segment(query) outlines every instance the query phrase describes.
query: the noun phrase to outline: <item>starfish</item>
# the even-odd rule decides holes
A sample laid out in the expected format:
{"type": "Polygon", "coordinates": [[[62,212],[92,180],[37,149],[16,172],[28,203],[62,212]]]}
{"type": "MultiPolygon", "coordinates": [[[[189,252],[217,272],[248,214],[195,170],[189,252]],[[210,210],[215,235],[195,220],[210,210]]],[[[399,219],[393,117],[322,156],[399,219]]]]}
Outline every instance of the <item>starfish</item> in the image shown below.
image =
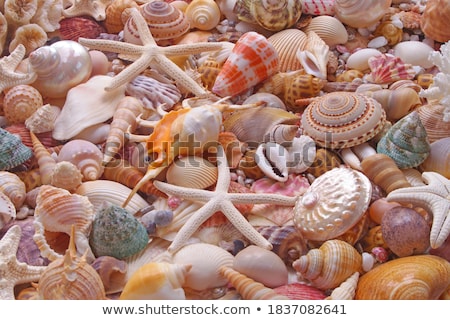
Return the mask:
{"type": "Polygon", "coordinates": [[[73,0],[72,5],[67,8],[63,10],[63,15],[66,17],[73,17],[85,15],[93,17],[97,21],[101,21],[105,20],[106,16],[106,10],[107,6],[111,4],[113,0],[73,0]]]}
{"type": "Polygon", "coordinates": [[[7,232],[0,241],[0,300],[15,300],[14,291],[14,287],[15,285],[29,282],[38,281],[42,273],[46,268],[46,266],[31,266],[17,260],[16,254],[19,244],[21,236],[21,228],[17,225],[13,225],[7,232]]]}
{"type": "Polygon", "coordinates": [[[154,185],[160,190],[170,195],[196,202],[205,203],[198,211],[194,212],[185,224],[180,229],[168,249],[169,253],[173,253],[179,250],[201,225],[206,220],[216,212],[221,211],[234,226],[250,241],[256,245],[269,250],[272,249],[272,245],[254,228],[238,210],[234,205],[237,204],[259,204],[263,203],[290,206],[294,206],[298,197],[293,197],[276,194],[238,193],[228,193],[231,177],[226,158],[223,148],[219,144],[217,153],[218,171],[218,176],[215,190],[211,191],[202,189],[195,189],[172,185],[161,181],[154,181],[154,185]]]}
{"type": "Polygon", "coordinates": [[[408,203],[421,207],[433,214],[433,220],[430,235],[430,244],[432,248],[439,248],[450,234],[450,180],[436,172],[422,172],[422,178],[428,184],[424,186],[409,187],[397,189],[389,193],[387,197],[387,201],[392,201],[408,203]]]}
{"type": "Polygon", "coordinates": [[[116,88],[127,83],[133,79],[153,63],[156,63],[160,69],[175,80],[175,82],[185,89],[200,97],[208,96],[212,94],[202,87],[185,72],[181,69],[172,61],[167,57],[174,56],[178,56],[201,53],[207,51],[214,51],[222,49],[223,44],[219,42],[214,43],[205,42],[175,45],[164,47],[158,46],[153,37],[144,18],[136,8],[130,9],[131,17],[136,24],[137,29],[143,45],[140,45],[118,41],[102,39],[93,39],[79,38],[79,43],[89,48],[122,54],[122,57],[130,60],[134,62],[114,77],[110,86],[104,89],[108,90],[116,88]]]}
{"type": "Polygon", "coordinates": [[[19,44],[9,55],[0,59],[0,93],[5,89],[18,85],[23,84],[29,84],[33,82],[36,78],[36,74],[34,72],[30,73],[26,73],[16,72],[15,70],[24,57],[26,52],[26,48],[23,44],[19,44]]]}

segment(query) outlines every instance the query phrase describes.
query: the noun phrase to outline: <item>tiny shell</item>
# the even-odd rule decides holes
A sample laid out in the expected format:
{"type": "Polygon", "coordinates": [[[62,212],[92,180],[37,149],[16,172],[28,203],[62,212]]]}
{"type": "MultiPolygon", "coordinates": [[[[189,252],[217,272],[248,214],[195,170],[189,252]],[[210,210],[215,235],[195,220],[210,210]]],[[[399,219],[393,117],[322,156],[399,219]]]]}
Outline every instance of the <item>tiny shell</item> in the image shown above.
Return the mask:
{"type": "Polygon", "coordinates": [[[397,27],[392,21],[388,20],[381,22],[377,27],[374,33],[374,36],[378,37],[379,36],[383,36],[386,40],[386,44],[393,46],[400,42],[402,40],[403,32],[402,28],[397,27]]]}
{"type": "Polygon", "coordinates": [[[55,164],[51,177],[51,181],[50,182],[53,186],[65,189],[71,192],[75,191],[82,183],[82,175],[80,171],[73,163],[66,161],[62,161],[55,164]]]}
{"type": "Polygon", "coordinates": [[[314,31],[320,38],[324,40],[327,45],[332,48],[339,44],[345,44],[348,40],[348,34],[344,24],[334,17],[326,15],[322,15],[313,18],[306,28],[302,29],[306,34],[310,31],[314,31]]]}
{"type": "Polygon", "coordinates": [[[434,51],[434,49],[425,43],[420,41],[405,41],[397,44],[393,47],[393,54],[401,59],[404,63],[411,64],[414,66],[420,66],[426,69],[433,67],[433,62],[428,59],[430,53],[434,51]]]}
{"type": "Polygon", "coordinates": [[[169,167],[166,173],[166,178],[168,183],[180,186],[198,189],[204,189],[216,184],[218,174],[217,167],[210,162],[201,157],[195,156],[187,156],[175,160],[169,167]]]}

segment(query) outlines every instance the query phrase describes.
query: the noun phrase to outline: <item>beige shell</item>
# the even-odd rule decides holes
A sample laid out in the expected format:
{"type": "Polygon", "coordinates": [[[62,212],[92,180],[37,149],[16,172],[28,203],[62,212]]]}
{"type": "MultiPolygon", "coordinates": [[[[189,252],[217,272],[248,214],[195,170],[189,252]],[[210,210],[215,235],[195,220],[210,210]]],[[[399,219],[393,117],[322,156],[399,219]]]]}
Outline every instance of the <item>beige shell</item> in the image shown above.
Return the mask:
{"type": "Polygon", "coordinates": [[[356,288],[358,283],[359,276],[360,276],[359,272],[356,272],[352,275],[339,286],[332,291],[329,297],[327,297],[327,300],[353,300],[355,295],[356,288]]]}
{"type": "Polygon", "coordinates": [[[450,122],[443,121],[445,107],[444,105],[435,103],[428,103],[423,105],[416,109],[422,123],[425,128],[429,142],[432,143],[437,140],[448,137],[450,130],[450,122]]]}
{"type": "Polygon", "coordinates": [[[64,189],[70,191],[68,192],[73,192],[81,185],[82,181],[82,175],[79,169],[72,163],[68,161],[63,161],[56,163],[52,173],[50,184],[56,187],[64,189]]]}
{"type": "Polygon", "coordinates": [[[138,8],[138,4],[133,0],[116,0],[111,2],[111,4],[106,8],[105,15],[104,25],[106,29],[109,33],[118,33],[123,30],[125,24],[123,20],[122,15],[125,9],[135,7],[133,8],[138,8]]]}
{"type": "Polygon", "coordinates": [[[415,299],[422,300],[431,300],[438,299],[440,295],[444,293],[450,284],[450,262],[440,257],[432,255],[416,255],[396,259],[389,261],[378,266],[360,277],[356,291],[355,299],[360,300],[411,300],[415,299]]]}
{"type": "Polygon", "coordinates": [[[297,59],[296,54],[297,50],[301,50],[305,47],[307,39],[306,33],[298,29],[287,29],[276,32],[272,35],[268,37],[268,41],[273,45],[278,54],[279,60],[279,72],[285,72],[299,70],[303,68],[299,60],[297,59]]]}
{"type": "Polygon", "coordinates": [[[185,282],[186,276],[191,267],[188,265],[173,264],[165,262],[151,262],[144,265],[134,272],[125,285],[119,299],[124,300],[185,300],[185,293],[182,286],[185,282]]]}
{"type": "Polygon", "coordinates": [[[322,241],[336,237],[344,233],[356,224],[364,214],[368,207],[372,194],[372,187],[368,178],[357,170],[342,167],[330,170],[315,179],[305,194],[297,200],[294,210],[294,223],[306,239],[322,241]]]}
{"type": "Polygon", "coordinates": [[[449,26],[450,20],[450,5],[448,1],[442,0],[428,0],[426,4],[425,9],[423,13],[420,21],[420,25],[423,32],[426,36],[436,41],[441,42],[447,42],[450,38],[449,26]]]}
{"type": "Polygon", "coordinates": [[[369,58],[381,55],[381,53],[379,50],[372,48],[364,48],[354,52],[349,56],[347,60],[347,64],[346,64],[349,69],[354,69],[359,70],[365,72],[363,71],[369,70],[369,66],[368,62],[369,58]]]}
{"type": "Polygon", "coordinates": [[[34,113],[37,109],[43,105],[43,100],[42,96],[39,91],[30,85],[16,85],[7,91],[4,97],[3,102],[3,108],[5,116],[9,124],[24,123],[26,119],[34,113]]]}
{"type": "Polygon", "coordinates": [[[15,174],[7,171],[0,171],[0,191],[10,199],[14,206],[16,210],[20,209],[24,203],[26,196],[26,190],[24,182],[15,174]]]}
{"type": "Polygon", "coordinates": [[[314,76],[321,79],[327,79],[327,66],[329,58],[329,46],[320,37],[316,32],[312,31],[308,31],[307,36],[307,41],[306,46],[302,49],[298,49],[296,54],[298,59],[302,65],[305,72],[314,76]]]}
{"type": "Polygon", "coordinates": [[[15,31],[14,36],[9,45],[9,51],[11,52],[20,44],[24,45],[26,50],[26,55],[38,48],[46,44],[48,38],[47,34],[42,27],[37,24],[31,23],[33,24],[28,24],[21,26],[15,31]]]}
{"type": "Polygon", "coordinates": [[[33,149],[34,155],[37,161],[39,168],[40,179],[42,184],[50,184],[53,173],[54,168],[56,164],[56,160],[50,153],[43,145],[34,133],[30,130],[31,141],[32,139],[33,149]]]}
{"type": "Polygon", "coordinates": [[[37,8],[37,1],[30,0],[22,1],[24,2],[8,1],[10,0],[2,2],[2,10],[6,18],[11,29],[13,30],[19,26],[28,24],[33,16],[36,14],[37,8]]]}
{"type": "Polygon", "coordinates": [[[37,5],[38,7],[35,14],[31,19],[30,22],[39,25],[46,32],[52,32],[58,30],[60,26],[59,22],[61,18],[61,14],[63,9],[63,3],[58,0],[37,0],[37,5]]]}
{"type": "Polygon", "coordinates": [[[444,176],[448,179],[450,179],[450,137],[448,137],[437,140],[430,144],[430,154],[420,166],[421,171],[433,171],[438,173],[444,176]]]}
{"type": "Polygon", "coordinates": [[[201,30],[210,30],[214,28],[219,24],[221,15],[220,9],[214,0],[194,0],[189,3],[185,10],[185,14],[190,24],[190,28],[195,28],[201,30]]]}
{"type": "Polygon", "coordinates": [[[60,114],[61,110],[59,107],[49,104],[45,104],[40,107],[24,121],[27,128],[31,131],[35,133],[42,133],[52,131],[54,127],[54,123],[58,115],[60,114]]]}
{"type": "Polygon", "coordinates": [[[429,54],[435,50],[432,47],[423,42],[419,41],[404,41],[399,43],[393,47],[393,53],[395,56],[400,57],[403,62],[409,64],[422,67],[426,69],[433,67],[434,65],[432,61],[428,59],[429,54]]]}
{"type": "Polygon", "coordinates": [[[326,15],[316,16],[311,21],[303,30],[306,34],[310,31],[314,31],[330,48],[332,48],[339,44],[345,44],[348,40],[348,34],[346,29],[343,23],[336,18],[331,16],[326,15]]]}
{"type": "Polygon", "coordinates": [[[218,175],[218,171],[215,165],[201,157],[197,156],[186,156],[188,157],[177,158],[169,167],[166,173],[166,178],[168,183],[189,188],[204,189],[210,187],[216,183],[218,175]]]}
{"type": "Polygon", "coordinates": [[[16,210],[10,198],[2,192],[0,192],[0,229],[2,229],[8,223],[16,218],[16,210]]]}
{"type": "Polygon", "coordinates": [[[336,17],[346,25],[356,28],[362,28],[371,26],[381,19],[388,10],[391,4],[392,0],[367,0],[363,1],[357,0],[335,0],[335,9],[336,17]]]}
{"type": "Polygon", "coordinates": [[[6,40],[8,33],[8,23],[5,17],[1,11],[0,14],[0,50],[2,53],[6,42],[6,40]]]}
{"type": "Polygon", "coordinates": [[[311,249],[306,255],[302,256],[297,260],[293,262],[293,267],[300,277],[310,281],[312,285],[320,289],[333,289],[337,287],[349,277],[356,272],[362,272],[362,259],[361,255],[353,246],[342,240],[327,240],[317,249],[311,249]]]}
{"type": "Polygon", "coordinates": [[[178,251],[173,256],[173,263],[177,264],[190,265],[192,266],[186,275],[184,286],[198,291],[225,286],[227,281],[219,272],[220,267],[225,266],[230,267],[232,266],[234,257],[226,250],[214,245],[205,243],[193,243],[185,246],[178,251]]]}

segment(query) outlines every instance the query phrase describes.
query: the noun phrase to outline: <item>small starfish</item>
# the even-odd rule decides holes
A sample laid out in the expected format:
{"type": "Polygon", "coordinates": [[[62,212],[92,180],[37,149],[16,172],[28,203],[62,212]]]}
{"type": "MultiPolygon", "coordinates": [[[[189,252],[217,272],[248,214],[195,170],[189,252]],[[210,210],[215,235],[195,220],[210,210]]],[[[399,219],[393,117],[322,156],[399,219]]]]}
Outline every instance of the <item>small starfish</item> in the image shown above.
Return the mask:
{"type": "Polygon", "coordinates": [[[423,208],[433,214],[433,219],[430,237],[430,244],[432,248],[439,248],[450,234],[450,180],[435,172],[422,172],[422,178],[428,184],[425,186],[420,186],[403,188],[397,189],[389,193],[387,197],[387,201],[393,201],[409,203],[423,208]]]}
{"type": "Polygon", "coordinates": [[[23,262],[19,262],[17,259],[16,254],[19,244],[21,236],[21,228],[17,225],[13,225],[7,232],[0,241],[0,300],[15,300],[14,291],[14,286],[18,284],[29,283],[29,282],[38,281],[42,273],[46,268],[46,266],[31,266],[23,262]]]}
{"type": "Polygon", "coordinates": [[[23,44],[19,44],[9,55],[0,59],[0,93],[5,89],[18,85],[23,84],[29,84],[33,82],[36,78],[36,73],[26,73],[16,72],[15,70],[24,57],[26,52],[26,48],[23,44]]]}
{"type": "Polygon", "coordinates": [[[97,21],[101,21],[105,20],[106,16],[106,10],[107,6],[111,4],[113,0],[73,0],[72,5],[67,8],[63,10],[63,15],[66,17],[73,17],[85,15],[93,17],[97,21]]]}
{"type": "Polygon", "coordinates": [[[144,18],[136,8],[132,8],[130,12],[132,18],[136,24],[141,41],[144,45],[139,45],[118,41],[102,39],[93,39],[79,38],[79,43],[89,48],[122,54],[120,57],[135,61],[114,77],[110,86],[104,89],[108,90],[116,88],[130,81],[155,62],[159,68],[170,76],[181,86],[196,95],[202,97],[212,94],[202,87],[172,61],[167,57],[172,56],[178,56],[201,53],[207,51],[214,51],[222,49],[223,44],[218,42],[214,43],[205,42],[176,45],[165,47],[158,46],[153,37],[144,18]]]}
{"type": "Polygon", "coordinates": [[[218,176],[215,191],[189,188],[172,185],[159,181],[154,181],[154,185],[159,189],[167,194],[176,196],[183,199],[205,203],[202,207],[192,215],[178,232],[168,249],[169,253],[173,253],[180,249],[202,224],[206,220],[216,212],[221,211],[234,226],[251,242],[263,248],[270,250],[273,246],[257,231],[253,227],[236,208],[233,204],[246,204],[250,203],[255,204],[261,203],[294,206],[297,198],[276,194],[240,193],[228,193],[231,177],[227,162],[223,148],[219,145],[217,154],[218,170],[218,176]]]}

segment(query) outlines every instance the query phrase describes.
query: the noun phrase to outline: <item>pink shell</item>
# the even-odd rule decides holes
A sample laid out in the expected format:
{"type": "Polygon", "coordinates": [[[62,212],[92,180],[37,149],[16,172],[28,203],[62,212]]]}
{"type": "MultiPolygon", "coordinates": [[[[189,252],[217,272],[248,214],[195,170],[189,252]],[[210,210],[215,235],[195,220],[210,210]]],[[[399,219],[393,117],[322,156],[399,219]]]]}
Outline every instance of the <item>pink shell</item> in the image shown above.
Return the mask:
{"type": "Polygon", "coordinates": [[[304,14],[317,15],[328,15],[333,16],[335,13],[335,0],[303,0],[302,3],[302,11],[304,14]]]}
{"type": "Polygon", "coordinates": [[[291,300],[323,300],[326,298],[326,294],[321,290],[309,285],[298,283],[292,283],[274,288],[274,291],[279,294],[287,297],[291,300]]]}
{"type": "Polygon", "coordinates": [[[230,55],[224,64],[215,81],[212,92],[222,97],[229,96],[234,96],[240,94],[274,74],[278,71],[278,67],[279,61],[277,52],[270,42],[262,35],[255,32],[251,31],[242,35],[235,45],[230,55]]]}
{"type": "Polygon", "coordinates": [[[415,76],[416,73],[411,64],[407,64],[402,61],[401,58],[394,56],[390,54],[384,54],[372,57],[368,59],[368,62],[371,72],[368,76],[367,80],[370,82],[380,84],[389,84],[399,80],[412,80],[415,76]]]}
{"type": "Polygon", "coordinates": [[[62,40],[69,40],[78,41],[78,38],[81,37],[93,39],[97,38],[100,34],[106,32],[106,29],[100,24],[92,18],[78,16],[76,17],[71,17],[62,19],[59,23],[60,23],[59,33],[62,40]]]}

